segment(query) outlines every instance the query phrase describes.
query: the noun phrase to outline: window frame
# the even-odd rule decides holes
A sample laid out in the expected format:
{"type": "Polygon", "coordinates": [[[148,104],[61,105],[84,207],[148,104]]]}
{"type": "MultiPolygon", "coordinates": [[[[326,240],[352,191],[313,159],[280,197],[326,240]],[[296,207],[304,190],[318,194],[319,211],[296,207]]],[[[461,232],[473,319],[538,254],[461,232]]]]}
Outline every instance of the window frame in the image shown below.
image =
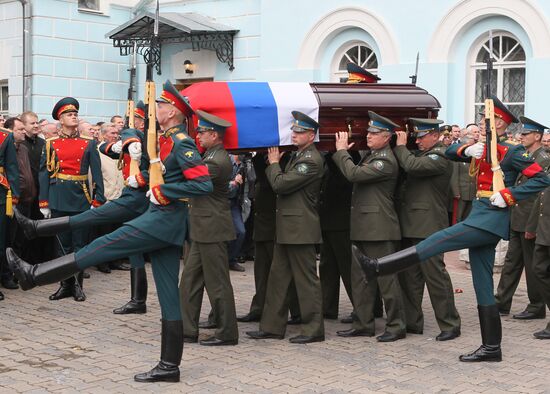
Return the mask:
{"type": "Polygon", "coordinates": [[[0,80],[0,114],[4,115],[7,118],[9,114],[9,87],[8,80],[6,79],[4,80],[0,80]],[[2,90],[5,88],[7,91],[7,98],[6,109],[4,110],[2,109],[4,104],[3,99],[2,90]]]}
{"type": "MultiPolygon", "coordinates": [[[[468,123],[480,121],[475,109],[477,105],[484,104],[476,102],[476,71],[486,69],[486,64],[477,62],[478,55],[489,38],[489,34],[487,33],[478,38],[472,45],[469,53],[467,65],[468,71],[467,84],[465,117],[468,123]]],[[[525,79],[527,79],[527,74],[526,59],[521,61],[509,61],[493,62],[493,68],[497,74],[497,83],[496,81],[497,90],[496,94],[498,98],[503,98],[504,82],[504,71],[507,69],[525,69],[525,79]]],[[[507,37],[516,41],[522,47],[526,58],[525,48],[520,39],[508,31],[499,31],[493,31],[493,39],[497,37],[507,37]]],[[[525,88],[524,84],[524,102],[506,102],[506,104],[515,105],[521,105],[525,108],[526,101],[525,88]]]]}
{"type": "Polygon", "coordinates": [[[102,1],[100,0],[94,0],[97,4],[97,9],[95,9],[83,7],[80,6],[79,0],[77,0],[77,6],[78,12],[89,13],[99,14],[103,14],[104,13],[102,7],[102,1]]]}
{"type": "Polygon", "coordinates": [[[331,70],[331,82],[344,82],[343,79],[347,80],[348,75],[347,70],[342,70],[338,68],[343,58],[347,53],[347,52],[355,47],[359,46],[363,46],[367,48],[375,58],[377,63],[378,68],[367,68],[366,70],[375,75],[377,75],[380,62],[375,50],[367,42],[360,40],[353,40],[340,47],[335,53],[333,57],[332,65],[331,70]]]}

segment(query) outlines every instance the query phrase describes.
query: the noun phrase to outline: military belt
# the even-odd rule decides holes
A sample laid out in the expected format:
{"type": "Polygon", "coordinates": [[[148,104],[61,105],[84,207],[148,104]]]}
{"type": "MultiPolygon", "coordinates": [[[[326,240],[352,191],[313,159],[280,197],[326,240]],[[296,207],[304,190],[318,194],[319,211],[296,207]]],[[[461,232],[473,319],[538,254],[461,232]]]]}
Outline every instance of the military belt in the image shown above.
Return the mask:
{"type": "Polygon", "coordinates": [[[87,181],[88,177],[88,175],[73,175],[58,173],[54,176],[57,178],[62,180],[79,181],[87,181]]]}
{"type": "Polygon", "coordinates": [[[496,192],[490,191],[477,191],[476,196],[478,198],[489,198],[496,192]]]}

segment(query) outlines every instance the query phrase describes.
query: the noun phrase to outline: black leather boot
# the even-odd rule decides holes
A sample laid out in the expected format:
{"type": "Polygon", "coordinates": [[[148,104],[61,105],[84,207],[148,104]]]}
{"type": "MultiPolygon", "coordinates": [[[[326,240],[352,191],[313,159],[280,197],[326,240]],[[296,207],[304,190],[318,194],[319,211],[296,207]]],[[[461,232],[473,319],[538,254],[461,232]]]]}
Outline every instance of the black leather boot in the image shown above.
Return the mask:
{"type": "Polygon", "coordinates": [[[478,305],[478,310],[482,340],[482,344],[478,349],[471,353],[459,356],[459,360],[465,362],[478,362],[487,361],[498,362],[502,361],[501,343],[502,335],[502,331],[499,311],[497,305],[492,305],[484,306],[478,305]]]}
{"type": "Polygon", "coordinates": [[[153,369],[148,372],[138,374],[134,376],[134,380],[138,382],[180,382],[180,375],[179,364],[180,366],[183,350],[183,325],[181,320],[173,321],[163,320],[162,321],[161,346],[161,360],[153,369]]]}
{"type": "Polygon", "coordinates": [[[49,296],[49,300],[58,300],[71,297],[73,296],[73,289],[75,280],[74,276],[60,282],[60,285],[58,289],[54,293],[49,296]]]}
{"type": "Polygon", "coordinates": [[[22,229],[27,239],[34,239],[38,237],[51,236],[70,229],[69,216],[49,219],[35,220],[30,219],[25,216],[14,207],[14,216],[22,229]]]}
{"type": "Polygon", "coordinates": [[[75,301],[80,302],[82,302],[86,300],[86,296],[83,290],[83,271],[81,271],[76,275],[76,279],[73,284],[72,289],[72,295],[75,301]]]}
{"type": "Polygon", "coordinates": [[[146,313],[146,303],[148,287],[147,278],[145,268],[133,268],[130,270],[131,284],[131,300],[121,307],[113,310],[113,314],[142,314],[146,313]]]}
{"type": "Polygon", "coordinates": [[[29,264],[16,255],[12,248],[7,248],[6,251],[7,260],[12,271],[18,280],[20,285],[23,290],[28,290],[37,286],[45,285],[53,283],[57,281],[69,278],[80,270],[75,261],[75,254],[73,253],[42,263],[34,265],[29,264]]]}
{"type": "Polygon", "coordinates": [[[386,256],[379,258],[371,258],[363,254],[359,248],[355,245],[352,245],[352,254],[364,272],[365,278],[368,281],[373,280],[379,276],[390,275],[406,269],[420,262],[420,259],[415,246],[410,247],[386,256]]]}

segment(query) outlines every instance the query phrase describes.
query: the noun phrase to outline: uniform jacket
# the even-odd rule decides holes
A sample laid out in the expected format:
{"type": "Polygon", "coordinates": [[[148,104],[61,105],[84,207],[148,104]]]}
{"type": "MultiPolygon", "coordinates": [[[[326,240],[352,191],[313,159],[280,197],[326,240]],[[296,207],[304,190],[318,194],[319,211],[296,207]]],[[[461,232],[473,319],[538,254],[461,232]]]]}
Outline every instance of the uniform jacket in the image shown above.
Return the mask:
{"type": "Polygon", "coordinates": [[[267,178],[265,171],[267,167],[266,158],[265,154],[257,154],[252,160],[256,175],[255,189],[254,212],[253,240],[257,242],[268,241],[275,241],[276,201],[276,196],[267,178]]]}
{"type": "MultiPolygon", "coordinates": [[[[510,208],[511,212],[511,221],[510,227],[513,231],[522,232],[526,231],[527,222],[531,214],[531,211],[537,208],[533,205],[537,197],[535,194],[525,199],[517,202],[510,208]]],[[[550,165],[550,155],[545,151],[543,147],[539,147],[536,151],[531,154],[532,157],[541,167],[546,168],[550,165]]],[[[524,174],[520,174],[517,179],[516,185],[520,185],[529,179],[524,174]]]]}
{"type": "Polygon", "coordinates": [[[325,157],[326,169],[321,187],[320,204],[320,210],[319,208],[321,227],[322,231],[349,231],[350,227],[350,215],[351,199],[353,184],[349,182],[336,165],[332,157],[333,153],[328,153],[325,157]]]}
{"type": "Polygon", "coordinates": [[[470,176],[469,172],[470,170],[470,163],[466,162],[453,162],[453,170],[451,178],[451,193],[450,197],[460,196],[460,200],[467,201],[473,201],[476,196],[476,184],[475,177],[470,176]]]}
{"type": "Polygon", "coordinates": [[[400,166],[406,172],[406,180],[403,187],[398,212],[401,226],[402,236],[408,238],[425,238],[449,225],[447,212],[449,185],[452,173],[453,165],[445,156],[445,145],[438,143],[428,150],[412,153],[404,146],[395,146],[394,153],[400,166]]]}
{"type": "Polygon", "coordinates": [[[190,202],[190,224],[191,228],[190,233],[191,240],[205,243],[209,243],[229,241],[236,238],[230,209],[229,192],[229,184],[232,174],[232,165],[228,154],[220,143],[204,152],[203,159],[204,163],[208,168],[212,180],[213,190],[210,194],[192,198],[190,202]]]}
{"type": "MultiPolygon", "coordinates": [[[[5,204],[8,190],[11,190],[13,202],[16,202],[19,196],[19,174],[17,162],[17,156],[12,132],[6,132],[0,129],[0,168],[2,169],[0,172],[0,204],[5,204]]],[[[4,212],[0,212],[0,214],[4,214],[4,212]]]]}
{"type": "MultiPolygon", "coordinates": [[[[122,164],[122,175],[125,181],[128,178],[130,166],[130,156],[128,153],[127,148],[131,142],[140,142],[142,145],[142,155],[139,168],[142,174],[148,174],[149,161],[145,147],[144,133],[136,129],[124,129],[121,133],[121,138],[123,146],[121,158],[119,153],[112,152],[112,147],[113,143],[99,145],[99,151],[103,154],[113,159],[121,160],[122,164]]],[[[110,202],[123,206],[139,214],[145,213],[149,206],[149,199],[146,195],[147,187],[147,180],[144,178],[140,178],[142,187],[136,189],[128,186],[123,189],[121,196],[117,199],[110,202]]]]}
{"type": "Polygon", "coordinates": [[[266,170],[266,175],[271,186],[276,195],[276,242],[280,244],[316,244],[321,242],[321,236],[320,221],[318,211],[320,188],[324,170],[323,159],[316,147],[312,144],[300,152],[293,153],[283,172],[279,163],[270,164],[266,170]]]}
{"type": "Polygon", "coordinates": [[[350,213],[351,217],[350,226],[350,238],[354,241],[376,241],[397,240],[401,239],[399,224],[394,202],[394,194],[397,182],[399,170],[398,164],[390,147],[387,146],[379,150],[371,151],[356,166],[347,151],[343,150],[337,151],[333,156],[333,160],[348,180],[354,184],[352,193],[350,213]]]}
{"type": "Polygon", "coordinates": [[[58,136],[47,140],[42,156],[39,179],[40,183],[39,198],[40,208],[49,208],[55,210],[69,212],[82,212],[89,209],[91,205],[98,206],[105,202],[104,191],[100,160],[96,142],[92,138],[79,136],[71,137],[58,136]],[[87,177],[90,170],[95,188],[91,187],[87,180],[74,180],[70,177],[87,177]],[[92,195],[95,189],[95,196],[92,195]]]}
{"type": "MultiPolygon", "coordinates": [[[[504,174],[504,181],[506,188],[500,192],[506,202],[510,206],[539,192],[550,185],[550,179],[539,164],[535,162],[522,145],[515,145],[507,140],[505,136],[500,136],[498,143],[498,153],[500,166],[504,174]],[[515,181],[520,173],[526,176],[527,180],[519,185],[514,185],[515,181]]],[[[478,228],[495,234],[504,239],[509,239],[510,208],[497,208],[491,204],[489,198],[482,197],[473,201],[471,214],[462,223],[472,227],[478,228]]],[[[478,191],[492,191],[492,179],[493,173],[490,166],[486,161],[486,148],[482,158],[474,160],[479,169],[477,174],[476,183],[478,191]]],[[[472,158],[463,155],[467,144],[449,146],[446,151],[446,156],[453,160],[468,161],[472,158]]]]}
{"type": "MultiPolygon", "coordinates": [[[[182,246],[186,238],[188,227],[188,210],[187,201],[181,200],[207,194],[212,191],[212,184],[208,170],[202,161],[194,141],[186,135],[184,125],[178,125],[167,130],[159,139],[159,157],[166,170],[163,176],[164,184],[153,187],[151,191],[162,205],[150,203],[147,212],[126,224],[156,238],[174,245],[182,246]]],[[[147,187],[148,171],[144,170],[136,177],[141,187],[147,187]]]]}

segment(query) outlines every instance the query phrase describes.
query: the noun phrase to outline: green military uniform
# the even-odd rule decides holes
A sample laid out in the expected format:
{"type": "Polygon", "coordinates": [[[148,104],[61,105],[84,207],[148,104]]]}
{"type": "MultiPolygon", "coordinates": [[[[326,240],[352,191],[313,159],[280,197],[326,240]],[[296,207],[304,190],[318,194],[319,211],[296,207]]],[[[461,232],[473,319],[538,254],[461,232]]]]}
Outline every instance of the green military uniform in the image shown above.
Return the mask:
{"type": "Polygon", "coordinates": [[[301,314],[301,332],[303,336],[316,340],[324,339],[324,325],[322,313],[322,298],[320,284],[317,274],[315,244],[321,243],[321,231],[317,208],[322,177],[324,172],[323,159],[314,145],[310,145],[301,151],[294,153],[283,171],[278,163],[270,164],[266,170],[267,178],[277,196],[276,205],[276,239],[273,260],[268,280],[265,305],[260,324],[260,331],[282,336],[285,334],[288,312],[288,300],[287,296],[292,280],[294,280],[301,314]]]}
{"type": "MultiPolygon", "coordinates": [[[[445,147],[442,143],[438,143],[430,149],[413,154],[404,146],[395,146],[394,151],[399,164],[406,174],[406,181],[400,203],[399,214],[403,239],[402,246],[406,248],[416,244],[441,229],[448,227],[447,204],[449,185],[452,169],[452,164],[445,156],[445,147]]],[[[403,297],[407,321],[407,329],[412,332],[422,333],[424,325],[424,318],[422,310],[422,302],[425,283],[427,288],[438,325],[442,332],[460,332],[460,318],[454,302],[454,291],[450,277],[445,267],[442,253],[432,257],[422,264],[414,266],[399,274],[400,283],[403,290],[403,297]]]]}
{"type": "Polygon", "coordinates": [[[220,143],[208,149],[203,156],[203,161],[207,166],[215,189],[211,194],[190,199],[190,237],[192,242],[185,264],[180,284],[180,293],[185,337],[194,339],[198,336],[198,325],[204,290],[206,288],[210,302],[217,321],[215,336],[218,340],[237,343],[238,334],[234,296],[229,274],[227,250],[226,242],[235,239],[235,233],[231,216],[229,201],[229,192],[228,188],[232,173],[232,165],[228,154],[220,143]]]}
{"type": "MultiPolygon", "coordinates": [[[[363,252],[373,256],[382,256],[396,251],[401,237],[399,223],[394,205],[394,193],[397,183],[399,167],[389,145],[381,149],[371,151],[356,166],[347,151],[339,150],[333,156],[333,160],[346,178],[354,184],[351,200],[350,238],[363,252]]],[[[378,287],[385,305],[387,318],[385,332],[397,339],[405,336],[405,324],[401,294],[396,275],[381,277],[376,281],[365,282],[359,264],[352,264],[351,269],[352,294],[356,316],[353,323],[352,328],[366,335],[375,335],[375,320],[374,311],[378,287]]],[[[370,117],[374,116],[369,112],[370,117]]]]}
{"type": "Polygon", "coordinates": [[[334,162],[330,153],[325,156],[327,167],[321,188],[320,207],[319,211],[323,243],[321,244],[320,255],[319,273],[323,298],[323,313],[325,318],[338,319],[340,287],[340,278],[341,278],[349,298],[352,303],[351,268],[350,212],[352,185],[343,175],[334,162]]]}
{"type": "Polygon", "coordinates": [[[452,162],[453,168],[451,179],[451,198],[459,197],[458,198],[455,215],[456,215],[456,221],[458,222],[463,220],[467,217],[471,210],[472,202],[475,198],[476,192],[476,188],[475,177],[470,176],[470,164],[463,162],[452,162]]]}
{"type": "MultiPolygon", "coordinates": [[[[16,203],[19,196],[19,172],[13,134],[1,128],[0,133],[0,266],[1,274],[7,274],[9,271],[5,257],[5,251],[7,239],[8,221],[7,214],[11,214],[10,210],[5,210],[11,204],[12,208],[15,202],[16,203]]],[[[0,291],[0,301],[4,296],[0,291]]]]}
{"type": "MultiPolygon", "coordinates": [[[[511,308],[513,296],[516,290],[525,267],[526,278],[529,303],[525,310],[528,313],[543,318],[545,315],[545,303],[534,275],[532,267],[533,253],[535,246],[535,239],[525,239],[525,233],[528,219],[533,209],[538,209],[534,205],[535,200],[538,196],[534,195],[527,199],[518,202],[511,207],[510,236],[509,242],[504,264],[496,293],[495,298],[500,310],[505,313],[509,312],[511,308]]],[[[550,155],[545,151],[543,147],[540,147],[530,155],[541,167],[546,168],[550,165],[550,155]]],[[[515,185],[519,185],[528,179],[525,175],[520,174],[515,185]]]]}

